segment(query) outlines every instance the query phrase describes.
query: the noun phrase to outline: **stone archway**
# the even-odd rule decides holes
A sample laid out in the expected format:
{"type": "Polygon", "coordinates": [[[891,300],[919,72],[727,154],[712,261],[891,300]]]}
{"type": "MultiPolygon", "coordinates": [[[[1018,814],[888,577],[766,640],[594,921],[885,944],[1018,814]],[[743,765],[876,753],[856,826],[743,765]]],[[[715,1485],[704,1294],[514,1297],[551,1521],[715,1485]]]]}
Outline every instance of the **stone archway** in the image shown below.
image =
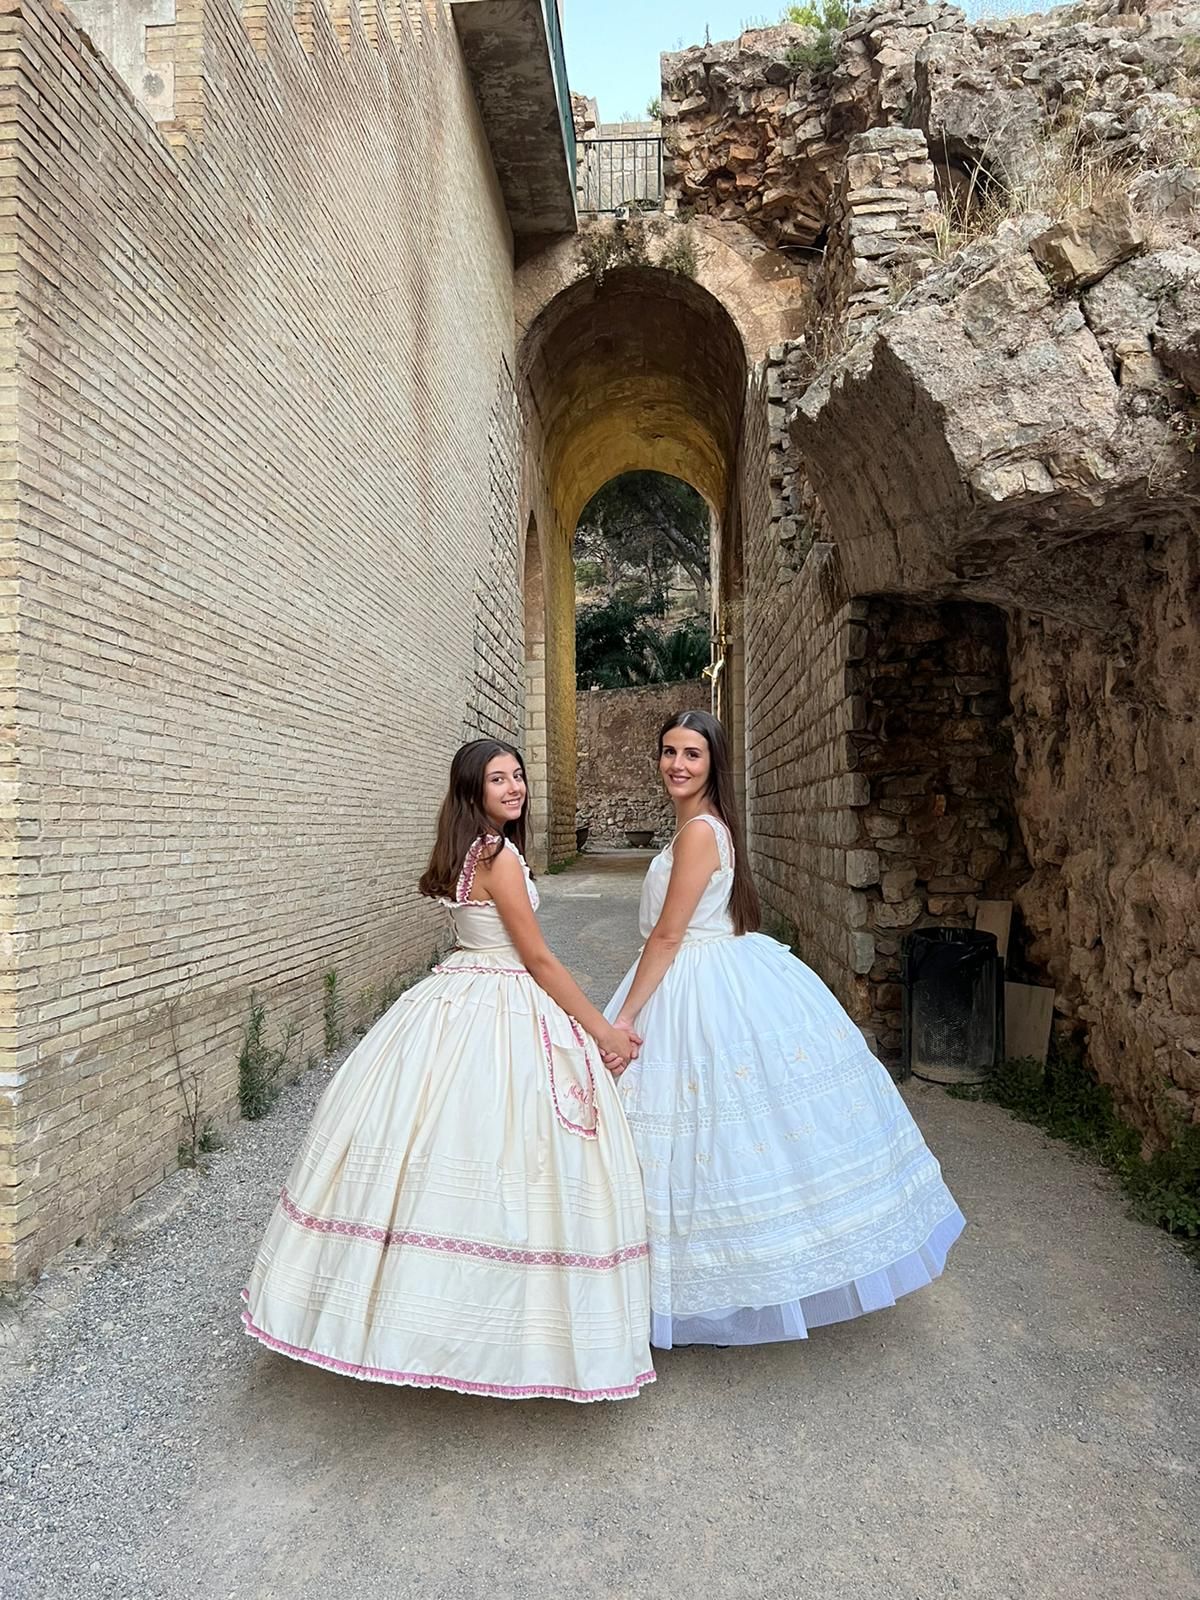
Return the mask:
{"type": "MultiPolygon", "coordinates": [[[[695,272],[671,267],[680,260],[660,233],[652,260],[596,274],[583,269],[578,244],[570,253],[557,244],[518,271],[518,317],[525,329],[518,355],[517,385],[526,424],[525,513],[535,508],[542,541],[546,643],[545,696],[551,800],[547,829],[549,858],[569,853],[575,820],[573,782],[567,771],[574,763],[574,578],[570,544],[581,511],[594,492],[621,473],[636,470],[662,471],[694,486],[710,504],[722,539],[740,549],[742,508],[759,497],[743,493],[742,477],[765,478],[765,464],[743,450],[747,410],[766,404],[749,380],[755,361],[767,353],[761,341],[783,336],[802,290],[793,279],[781,290],[718,238],[706,232],[694,255],[695,272]],[[726,301],[706,284],[720,279],[713,263],[724,268],[726,301]]],[[[725,636],[741,619],[720,600],[725,636]]]]}

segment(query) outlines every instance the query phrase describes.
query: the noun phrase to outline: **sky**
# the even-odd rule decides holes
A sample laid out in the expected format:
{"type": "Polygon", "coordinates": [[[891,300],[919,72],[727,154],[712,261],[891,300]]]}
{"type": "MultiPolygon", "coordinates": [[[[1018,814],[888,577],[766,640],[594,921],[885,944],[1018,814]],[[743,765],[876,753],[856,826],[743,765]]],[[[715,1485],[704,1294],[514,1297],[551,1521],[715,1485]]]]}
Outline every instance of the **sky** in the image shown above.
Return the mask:
{"type": "Polygon", "coordinates": [[[627,111],[635,118],[644,118],[648,101],[660,94],[659,54],[704,42],[706,22],[714,41],[735,38],[744,27],[778,19],[784,3],[756,7],[755,0],[563,0],[562,17],[569,80],[573,90],[597,99],[602,120],[619,121],[627,111]]]}
{"type": "MultiPolygon", "coordinates": [[[[570,88],[598,100],[602,121],[644,118],[648,102],[660,93],[659,54],[704,42],[706,23],[713,42],[735,38],[744,28],[778,20],[786,0],[641,0],[563,0],[562,15],[570,88]]],[[[1044,9],[1046,0],[1029,0],[1024,6],[1011,0],[971,0],[963,7],[970,15],[1044,9]]]]}

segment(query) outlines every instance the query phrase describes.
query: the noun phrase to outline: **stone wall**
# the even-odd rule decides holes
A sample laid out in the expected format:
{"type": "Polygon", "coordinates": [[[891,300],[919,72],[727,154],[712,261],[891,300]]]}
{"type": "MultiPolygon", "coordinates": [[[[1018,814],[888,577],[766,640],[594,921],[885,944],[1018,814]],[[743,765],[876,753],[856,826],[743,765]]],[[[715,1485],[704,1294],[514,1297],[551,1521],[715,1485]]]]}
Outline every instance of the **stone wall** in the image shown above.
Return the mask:
{"type": "Polygon", "coordinates": [[[750,228],[810,271],[816,311],[808,327],[771,350],[750,388],[766,387],[770,499],[721,570],[718,614],[742,621],[744,716],[752,844],[765,900],[889,1058],[899,1045],[898,954],[904,932],[925,922],[970,922],[979,896],[1017,899],[1014,958],[1025,977],[1056,984],[1060,1025],[1086,1032],[1093,1064],[1144,1128],[1165,1132],[1172,1108],[1200,1114],[1200,968],[1195,940],[1197,857],[1186,785],[1197,751],[1181,688],[1196,681],[1195,434],[1200,263],[1196,230],[1195,99],[1187,9],[1133,1],[968,28],[952,8],[912,6],[863,13],[834,44],[834,70],[819,81],[801,69],[809,41],[775,29],[663,60],[671,203],[750,228]],[[1004,191],[1013,215],[989,238],[971,204],[1004,191]],[[1107,162],[1130,163],[1128,188],[1090,184],[1107,162]]]}
{"type": "Polygon", "coordinates": [[[852,138],[830,208],[826,248],[816,278],[818,342],[828,345],[844,343],[866,331],[865,320],[895,299],[898,291],[917,279],[932,265],[939,205],[934,186],[934,170],[923,134],[917,129],[881,127],[852,138]]]}
{"type": "Polygon", "coordinates": [[[849,631],[849,760],[858,783],[855,840],[846,855],[846,878],[852,889],[862,892],[855,943],[859,979],[855,1013],[874,1034],[884,1060],[898,1061],[901,1044],[900,952],[903,934],[921,925],[972,926],[978,899],[1010,899],[1029,874],[1016,825],[1012,742],[1008,728],[1007,644],[1005,618],[993,608],[955,603],[927,606],[878,599],[856,604],[857,619],[849,631]]]}
{"type": "Polygon", "coordinates": [[[1147,581],[1131,595],[1129,627],[1117,638],[1044,617],[1023,616],[1013,624],[1012,676],[1017,802],[1023,839],[1034,873],[1017,898],[1031,936],[1029,958],[1054,981],[1061,1018],[1087,1031],[1090,1061],[1146,1126],[1166,1130],[1173,1115],[1192,1116],[1200,1102],[1200,828],[1196,796],[1200,751],[1195,689],[1200,680],[1200,546],[1194,531],[1147,538],[1147,581]]]}
{"type": "Polygon", "coordinates": [[[183,1121],[179,1075],[201,1087],[203,1112],[221,1121],[235,1105],[237,1052],[251,992],[303,1030],[302,1055],[322,1048],[322,975],[335,969],[349,1020],[363,991],[425,958],[443,923],[414,893],[451,753],[464,728],[518,730],[520,638],[506,481],[515,453],[511,237],[447,7],[358,11],[285,3],[180,5],[142,38],[152,64],[172,66],[172,101],[143,110],[62,7],[22,0],[0,18],[6,69],[0,99],[7,162],[0,183],[16,247],[2,259],[4,402],[21,420],[3,432],[9,534],[6,618],[4,1061],[0,1065],[0,1278],[25,1273],[173,1169],[183,1121]],[[448,249],[446,218],[470,248],[448,249]]]}
{"type": "Polygon", "coordinates": [[[678,711],[710,708],[710,689],[706,680],[625,689],[580,691],[577,697],[579,822],[590,828],[587,851],[627,847],[626,830],[653,829],[657,846],[667,842],[673,830],[673,808],[664,793],[657,769],[656,736],[665,719],[678,711]]]}

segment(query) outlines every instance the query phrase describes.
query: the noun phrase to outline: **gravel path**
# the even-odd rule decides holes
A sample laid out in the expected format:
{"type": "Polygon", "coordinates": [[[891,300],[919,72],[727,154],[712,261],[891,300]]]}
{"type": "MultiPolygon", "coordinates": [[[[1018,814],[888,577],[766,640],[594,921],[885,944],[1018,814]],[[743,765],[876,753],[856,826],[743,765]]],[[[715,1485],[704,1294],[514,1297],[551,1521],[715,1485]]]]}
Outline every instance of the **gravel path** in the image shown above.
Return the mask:
{"type": "MultiPolygon", "coordinates": [[[[585,1407],[477,1400],[356,1383],[275,1357],[241,1336],[236,1298],[278,1186],[328,1075],[317,1071],[293,1088],[264,1123],[244,1124],[202,1177],[181,1173],[126,1222],[111,1251],[65,1258],[20,1305],[0,1306],[0,1592],[6,1600],[300,1599],[337,1587],[340,1600],[595,1600],[629,1596],[747,1600],[1093,1599],[1102,1592],[1146,1600],[1200,1600],[1200,1275],[1165,1237],[1131,1220],[1111,1182],[1032,1129],[923,1085],[906,1093],[971,1223],[942,1281],[890,1311],[816,1333],[807,1344],[738,1351],[677,1351],[659,1360],[659,1382],[634,1403],[585,1407]]],[[[543,884],[548,935],[599,999],[611,991],[634,949],[639,860],[596,860],[543,884]]]]}

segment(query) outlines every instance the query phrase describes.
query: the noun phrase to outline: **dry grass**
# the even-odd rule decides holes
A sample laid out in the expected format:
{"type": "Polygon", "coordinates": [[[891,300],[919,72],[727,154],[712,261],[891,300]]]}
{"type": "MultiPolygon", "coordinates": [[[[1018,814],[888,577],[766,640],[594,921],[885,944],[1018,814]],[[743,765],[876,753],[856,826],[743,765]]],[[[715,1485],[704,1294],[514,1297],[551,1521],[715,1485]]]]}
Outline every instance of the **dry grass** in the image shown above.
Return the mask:
{"type": "Polygon", "coordinates": [[[989,147],[1002,148],[1003,132],[990,136],[965,192],[954,197],[935,222],[936,255],[944,261],[971,243],[991,236],[1006,219],[1029,214],[1047,215],[1053,222],[1127,190],[1137,173],[1152,167],[1200,166],[1200,109],[1190,104],[1168,113],[1144,139],[1136,156],[1110,153],[1089,139],[1083,117],[1091,97],[1087,89],[1078,100],[1062,108],[1039,143],[1035,169],[1018,185],[1005,184],[989,176],[989,147]]]}

